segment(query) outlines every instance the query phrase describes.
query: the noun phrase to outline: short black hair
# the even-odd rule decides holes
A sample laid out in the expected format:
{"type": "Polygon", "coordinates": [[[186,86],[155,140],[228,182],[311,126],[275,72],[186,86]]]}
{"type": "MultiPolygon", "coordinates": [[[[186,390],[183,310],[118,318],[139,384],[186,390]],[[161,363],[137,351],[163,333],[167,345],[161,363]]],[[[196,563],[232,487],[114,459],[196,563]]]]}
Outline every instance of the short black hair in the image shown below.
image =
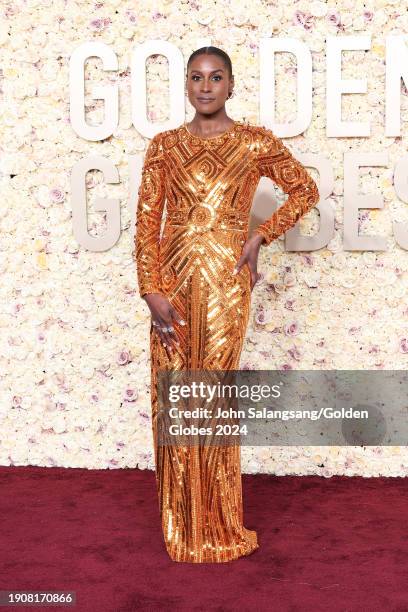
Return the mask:
{"type": "Polygon", "coordinates": [[[232,65],[231,60],[229,56],[226,52],[219,48],[214,46],[206,46],[198,49],[193,52],[190,56],[187,63],[187,72],[190,65],[193,59],[198,56],[202,54],[213,55],[217,55],[223,60],[224,64],[227,69],[229,73],[230,77],[232,77],[232,65]]]}

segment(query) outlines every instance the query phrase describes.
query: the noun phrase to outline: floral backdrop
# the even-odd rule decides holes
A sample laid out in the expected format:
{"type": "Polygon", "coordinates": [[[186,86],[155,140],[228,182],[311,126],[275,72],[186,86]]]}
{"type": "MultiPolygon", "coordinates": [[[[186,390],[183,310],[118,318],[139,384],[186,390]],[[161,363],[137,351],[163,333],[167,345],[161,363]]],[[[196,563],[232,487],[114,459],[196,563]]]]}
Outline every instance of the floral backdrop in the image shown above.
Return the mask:
{"type": "MultiPolygon", "coordinates": [[[[264,276],[253,292],[251,317],[240,367],[252,369],[406,369],[408,362],[408,253],[394,242],[391,219],[408,221],[407,206],[396,197],[392,182],[392,166],[406,150],[406,136],[391,138],[384,135],[384,93],[379,84],[384,75],[385,35],[407,32],[408,14],[398,0],[353,0],[321,1],[175,2],[160,0],[135,4],[121,0],[102,2],[47,0],[2,2],[0,26],[1,234],[1,327],[0,464],[103,468],[154,468],[150,415],[149,308],[138,295],[133,250],[134,221],[129,209],[129,154],[143,157],[148,141],[131,126],[130,60],[133,46],[148,39],[165,39],[180,47],[186,60],[202,37],[230,53],[235,77],[235,95],[226,105],[230,117],[259,124],[259,39],[270,36],[290,36],[306,42],[313,53],[314,115],[307,132],[286,142],[293,151],[321,152],[330,159],[336,173],[332,201],[336,210],[336,231],[327,247],[311,253],[285,253],[281,239],[260,251],[259,270],[264,276]],[[119,71],[103,75],[100,62],[94,57],[87,62],[86,81],[117,82],[120,88],[120,124],[113,136],[101,142],[90,142],[76,135],[69,122],[69,58],[74,49],[87,39],[108,43],[119,58],[119,71]],[[325,40],[328,35],[371,34],[370,69],[361,74],[359,51],[344,64],[343,79],[367,76],[369,95],[344,98],[343,113],[371,119],[371,138],[325,138],[325,40]],[[104,216],[91,210],[97,196],[120,197],[122,233],[114,247],[102,253],[81,249],[73,235],[70,173],[76,161],[93,153],[108,157],[119,169],[120,183],[104,186],[101,173],[87,173],[90,232],[104,232],[104,216]],[[354,148],[389,152],[389,167],[362,170],[361,192],[381,190],[385,203],[384,210],[362,211],[359,232],[387,236],[387,252],[348,252],[343,249],[342,228],[343,153],[354,148]]],[[[242,470],[248,473],[392,476],[408,474],[408,451],[403,447],[243,447],[242,470]]],[[[163,56],[152,56],[147,63],[150,121],[166,121],[167,62],[163,56]]],[[[296,109],[294,67],[287,55],[277,59],[277,121],[289,120],[296,109]]],[[[86,99],[88,121],[94,125],[103,120],[103,100],[86,99]]],[[[302,233],[313,233],[319,215],[313,211],[301,221],[302,233]]],[[[402,121],[407,117],[407,90],[401,89],[402,121]]],[[[186,100],[186,121],[191,120],[195,111],[186,100]]]]}

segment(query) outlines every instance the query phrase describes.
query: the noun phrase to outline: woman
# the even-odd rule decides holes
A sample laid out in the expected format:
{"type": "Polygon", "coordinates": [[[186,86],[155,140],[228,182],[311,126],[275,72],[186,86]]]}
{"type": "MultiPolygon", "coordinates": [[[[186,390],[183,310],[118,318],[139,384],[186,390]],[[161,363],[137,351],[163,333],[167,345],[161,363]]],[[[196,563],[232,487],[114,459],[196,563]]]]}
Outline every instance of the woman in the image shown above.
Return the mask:
{"type": "Polygon", "coordinates": [[[198,49],[190,56],[187,66],[187,87],[189,100],[197,111],[192,122],[154,135],[148,146],[138,196],[135,252],[140,293],[151,310],[150,336],[152,423],[160,514],[166,548],[172,560],[184,562],[225,562],[251,553],[258,547],[257,534],[243,526],[240,456],[240,446],[196,447],[160,446],[157,442],[157,375],[159,369],[186,370],[237,370],[248,321],[252,289],[258,280],[257,259],[261,244],[267,245],[290,228],[319,201],[319,193],[316,184],[304,167],[271,130],[231,119],[226,114],[225,101],[231,97],[234,85],[230,58],[224,51],[212,46],[198,49]],[[249,215],[255,190],[261,176],[268,176],[289,195],[285,203],[248,238],[249,215]],[[167,202],[167,218],[160,242],[160,229],[165,198],[167,202]]]}

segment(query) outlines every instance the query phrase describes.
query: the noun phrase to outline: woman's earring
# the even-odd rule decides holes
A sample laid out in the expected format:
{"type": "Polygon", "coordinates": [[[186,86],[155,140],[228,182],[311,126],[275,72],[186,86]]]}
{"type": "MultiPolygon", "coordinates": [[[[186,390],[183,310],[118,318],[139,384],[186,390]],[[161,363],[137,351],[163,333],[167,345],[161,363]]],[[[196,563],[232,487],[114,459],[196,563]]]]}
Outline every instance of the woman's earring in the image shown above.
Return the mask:
{"type": "Polygon", "coordinates": [[[230,92],[229,93],[227,99],[229,99],[233,97],[234,93],[234,91],[230,92]]]}

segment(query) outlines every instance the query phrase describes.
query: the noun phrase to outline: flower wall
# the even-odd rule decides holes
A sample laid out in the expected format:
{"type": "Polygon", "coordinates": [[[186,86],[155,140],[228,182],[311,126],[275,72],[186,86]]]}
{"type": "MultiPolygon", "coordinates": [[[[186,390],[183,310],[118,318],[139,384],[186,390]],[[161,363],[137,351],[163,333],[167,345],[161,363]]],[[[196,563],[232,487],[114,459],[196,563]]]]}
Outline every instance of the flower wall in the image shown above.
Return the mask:
{"type": "MultiPolygon", "coordinates": [[[[134,47],[147,40],[162,39],[177,45],[186,60],[204,38],[230,53],[235,77],[235,95],[226,105],[231,118],[259,124],[259,40],[265,37],[289,36],[308,43],[313,59],[313,119],[305,133],[285,141],[294,152],[322,153],[332,163],[335,173],[331,202],[335,209],[335,234],[326,247],[314,252],[285,252],[282,238],[260,252],[259,271],[264,275],[252,294],[252,313],[240,366],[249,369],[406,369],[408,362],[408,252],[396,244],[391,221],[408,221],[408,206],[397,197],[392,183],[393,166],[406,152],[407,89],[402,85],[401,102],[402,136],[386,137],[384,127],[385,35],[406,33],[408,17],[399,1],[323,1],[179,2],[93,2],[18,0],[2,3],[0,31],[1,226],[0,249],[1,282],[0,464],[105,468],[154,468],[150,415],[149,308],[138,295],[133,250],[134,219],[130,204],[130,155],[143,159],[148,140],[132,127],[130,58],[134,47]],[[105,73],[96,57],[87,62],[85,98],[87,121],[95,126],[104,119],[104,104],[89,95],[89,83],[117,83],[120,89],[119,125],[112,136],[96,143],[78,136],[71,127],[69,103],[69,62],[72,52],[85,41],[99,41],[109,45],[118,57],[119,70],[105,73]],[[343,114],[371,121],[370,138],[327,138],[325,96],[326,36],[372,34],[371,51],[350,53],[343,69],[343,78],[368,78],[368,94],[344,97],[343,114]],[[121,238],[108,250],[97,252],[82,248],[73,234],[70,177],[74,163],[92,154],[105,156],[119,169],[119,183],[106,185],[100,172],[89,171],[86,178],[89,232],[95,236],[106,231],[106,216],[91,208],[97,197],[120,198],[121,238]],[[343,154],[354,150],[388,151],[388,166],[361,170],[361,192],[382,192],[385,209],[360,212],[359,232],[386,237],[387,251],[345,251],[343,243],[343,154]]],[[[403,447],[242,447],[242,471],[252,473],[388,476],[408,474],[408,451],[403,447]]],[[[163,55],[152,56],[146,64],[149,121],[160,122],[167,120],[168,65],[163,55]]],[[[287,54],[276,59],[276,121],[290,121],[296,107],[295,66],[287,54]]],[[[314,210],[301,221],[302,232],[313,234],[320,220],[314,210]]],[[[186,99],[186,121],[191,120],[195,112],[186,99]]]]}

